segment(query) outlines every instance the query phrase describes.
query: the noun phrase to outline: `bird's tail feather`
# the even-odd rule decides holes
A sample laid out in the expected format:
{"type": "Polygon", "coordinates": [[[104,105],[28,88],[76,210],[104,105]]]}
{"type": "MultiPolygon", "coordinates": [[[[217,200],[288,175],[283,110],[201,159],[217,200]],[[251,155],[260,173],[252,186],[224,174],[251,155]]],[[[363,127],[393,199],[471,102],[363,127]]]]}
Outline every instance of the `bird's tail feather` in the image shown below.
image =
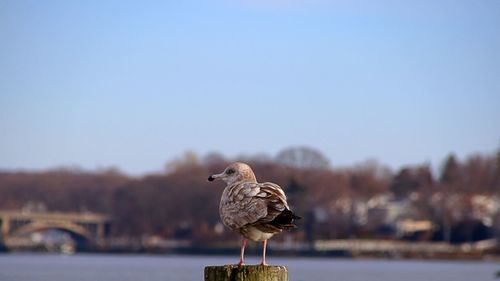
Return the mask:
{"type": "Polygon", "coordinates": [[[277,227],[281,229],[292,229],[298,227],[293,223],[295,219],[301,219],[301,217],[294,214],[291,210],[287,209],[286,209],[280,213],[274,220],[270,222],[270,224],[277,227]]]}

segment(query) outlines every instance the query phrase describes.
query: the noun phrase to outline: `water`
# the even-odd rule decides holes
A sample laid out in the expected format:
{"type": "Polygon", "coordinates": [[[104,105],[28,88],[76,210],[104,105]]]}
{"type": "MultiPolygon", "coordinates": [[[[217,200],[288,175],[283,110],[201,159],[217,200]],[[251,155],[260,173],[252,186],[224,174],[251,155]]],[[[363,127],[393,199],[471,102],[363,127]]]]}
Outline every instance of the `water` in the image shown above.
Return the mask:
{"type": "MultiPolygon", "coordinates": [[[[207,265],[219,265],[228,264],[236,261],[237,257],[172,256],[132,255],[107,255],[79,254],[72,256],[41,254],[1,254],[0,259],[0,281],[203,281],[203,268],[207,265]]],[[[500,270],[500,264],[493,262],[469,261],[403,261],[369,260],[332,259],[320,258],[281,258],[269,257],[269,263],[288,266],[290,281],[411,281],[500,281],[495,276],[496,272],[500,270]]],[[[259,262],[257,258],[250,258],[246,261],[250,264],[259,262]]]]}

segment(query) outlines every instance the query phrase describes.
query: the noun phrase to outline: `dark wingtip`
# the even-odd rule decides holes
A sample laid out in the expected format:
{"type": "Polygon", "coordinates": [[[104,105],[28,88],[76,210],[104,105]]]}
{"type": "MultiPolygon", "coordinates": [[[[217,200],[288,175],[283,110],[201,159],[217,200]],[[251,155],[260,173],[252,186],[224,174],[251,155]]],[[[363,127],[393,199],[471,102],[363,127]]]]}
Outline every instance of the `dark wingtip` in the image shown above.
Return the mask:
{"type": "Polygon", "coordinates": [[[303,218],[299,216],[292,211],[287,209],[287,210],[284,211],[285,214],[292,219],[301,219],[303,218]]]}
{"type": "Polygon", "coordinates": [[[298,227],[292,222],[296,219],[300,219],[301,217],[294,214],[291,210],[287,209],[285,209],[268,224],[270,224],[281,229],[292,229],[298,227]]]}

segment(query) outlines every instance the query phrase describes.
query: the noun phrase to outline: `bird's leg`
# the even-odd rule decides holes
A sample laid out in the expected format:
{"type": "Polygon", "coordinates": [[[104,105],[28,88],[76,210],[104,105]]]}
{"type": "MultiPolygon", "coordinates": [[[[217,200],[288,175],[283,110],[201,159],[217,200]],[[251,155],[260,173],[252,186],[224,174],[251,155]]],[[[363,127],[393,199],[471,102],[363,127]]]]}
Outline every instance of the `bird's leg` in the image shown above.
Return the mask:
{"type": "Polygon", "coordinates": [[[238,264],[238,266],[240,266],[244,265],[244,252],[247,241],[246,239],[243,239],[240,253],[240,260],[238,264]]]}
{"type": "Polygon", "coordinates": [[[266,266],[268,265],[266,261],[266,254],[267,240],[264,240],[263,243],[263,252],[261,265],[266,266]]]}

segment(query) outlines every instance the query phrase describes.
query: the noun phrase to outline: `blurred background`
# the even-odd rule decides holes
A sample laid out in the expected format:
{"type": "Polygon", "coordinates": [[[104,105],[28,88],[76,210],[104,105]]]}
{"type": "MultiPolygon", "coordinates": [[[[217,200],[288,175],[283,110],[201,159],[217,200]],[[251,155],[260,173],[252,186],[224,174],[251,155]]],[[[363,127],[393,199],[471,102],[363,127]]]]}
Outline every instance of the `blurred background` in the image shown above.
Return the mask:
{"type": "MultiPolygon", "coordinates": [[[[290,0],[252,1],[0,1],[0,248],[4,250],[73,253],[77,251],[221,254],[237,254],[239,237],[221,225],[217,208],[224,184],[206,182],[208,175],[221,171],[232,161],[245,161],[253,167],[259,181],[274,181],[284,188],[293,209],[303,217],[298,229],[272,239],[269,245],[271,253],[286,255],[471,258],[499,255],[500,227],[500,1],[294,1],[290,0]]],[[[257,246],[252,246],[249,253],[259,253],[257,246]]]]}

